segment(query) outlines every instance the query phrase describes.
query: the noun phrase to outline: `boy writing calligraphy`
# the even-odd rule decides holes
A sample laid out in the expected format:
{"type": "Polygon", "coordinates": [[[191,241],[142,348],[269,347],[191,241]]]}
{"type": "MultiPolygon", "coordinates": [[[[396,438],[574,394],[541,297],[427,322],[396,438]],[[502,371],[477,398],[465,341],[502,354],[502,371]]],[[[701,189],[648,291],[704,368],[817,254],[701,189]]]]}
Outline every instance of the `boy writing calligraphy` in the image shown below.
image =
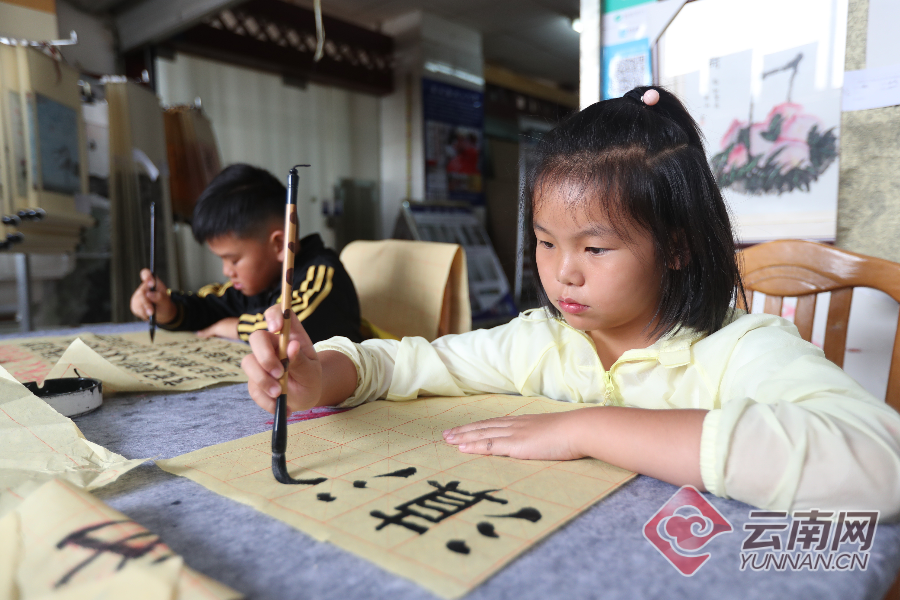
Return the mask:
{"type": "MultiPolygon", "coordinates": [[[[253,331],[267,328],[263,311],[280,301],[280,280],[284,250],[284,216],[285,188],[270,172],[245,164],[234,164],[222,171],[201,194],[193,213],[192,228],[195,239],[206,246],[222,260],[223,272],[228,281],[204,286],[197,293],[169,291],[158,277],[153,291],[153,276],[148,268],[141,271],[141,283],[131,298],[131,310],[139,319],[148,320],[156,305],[157,322],[162,329],[198,331],[200,337],[219,337],[246,340],[253,331]]],[[[300,239],[294,262],[292,308],[313,340],[324,340],[336,335],[360,341],[360,313],[356,290],[334,251],[325,247],[318,233],[300,239]]]]}

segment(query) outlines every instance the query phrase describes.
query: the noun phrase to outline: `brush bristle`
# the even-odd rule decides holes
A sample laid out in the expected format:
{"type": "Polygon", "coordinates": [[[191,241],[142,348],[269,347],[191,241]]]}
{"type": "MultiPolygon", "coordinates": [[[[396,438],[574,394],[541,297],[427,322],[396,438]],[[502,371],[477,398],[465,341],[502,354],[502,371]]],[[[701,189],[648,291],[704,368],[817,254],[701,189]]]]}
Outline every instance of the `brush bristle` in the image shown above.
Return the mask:
{"type": "Polygon", "coordinates": [[[272,468],[275,479],[280,483],[285,484],[300,484],[301,482],[292,478],[287,471],[285,453],[273,453],[272,460],[272,468]]]}

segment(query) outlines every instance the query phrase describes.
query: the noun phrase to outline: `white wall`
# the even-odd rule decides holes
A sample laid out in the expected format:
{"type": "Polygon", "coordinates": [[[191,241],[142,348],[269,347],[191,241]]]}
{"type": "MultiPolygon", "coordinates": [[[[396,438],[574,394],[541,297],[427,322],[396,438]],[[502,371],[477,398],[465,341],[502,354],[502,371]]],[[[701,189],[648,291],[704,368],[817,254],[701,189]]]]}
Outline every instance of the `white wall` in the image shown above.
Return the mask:
{"type": "MultiPolygon", "coordinates": [[[[302,170],[298,190],[298,208],[301,236],[318,231],[328,246],[333,245],[333,232],[326,228],[322,210],[322,199],[333,199],[333,186],[340,178],[349,177],[378,181],[380,173],[380,144],[379,101],[377,97],[309,83],[305,90],[284,85],[281,78],[277,76],[178,53],[174,60],[157,59],[158,92],[165,105],[192,103],[198,96],[216,135],[223,166],[236,162],[246,162],[266,169],[284,181],[290,167],[299,163],[312,164],[311,168],[302,170]]],[[[193,289],[211,281],[223,279],[220,262],[205,249],[201,250],[188,234],[180,237],[186,241],[185,287],[193,289]]]]}

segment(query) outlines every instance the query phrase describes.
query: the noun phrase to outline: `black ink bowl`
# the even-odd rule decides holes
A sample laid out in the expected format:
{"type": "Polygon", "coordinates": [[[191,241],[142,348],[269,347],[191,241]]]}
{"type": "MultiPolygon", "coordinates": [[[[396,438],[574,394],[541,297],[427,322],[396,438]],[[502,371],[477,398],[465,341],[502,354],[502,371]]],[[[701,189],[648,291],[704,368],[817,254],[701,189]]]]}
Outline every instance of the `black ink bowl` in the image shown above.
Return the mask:
{"type": "Polygon", "coordinates": [[[23,385],[30,391],[63,415],[69,417],[81,416],[99,408],[102,403],[102,382],[96,379],[81,377],[47,379],[41,388],[37,382],[27,382],[23,385]]]}

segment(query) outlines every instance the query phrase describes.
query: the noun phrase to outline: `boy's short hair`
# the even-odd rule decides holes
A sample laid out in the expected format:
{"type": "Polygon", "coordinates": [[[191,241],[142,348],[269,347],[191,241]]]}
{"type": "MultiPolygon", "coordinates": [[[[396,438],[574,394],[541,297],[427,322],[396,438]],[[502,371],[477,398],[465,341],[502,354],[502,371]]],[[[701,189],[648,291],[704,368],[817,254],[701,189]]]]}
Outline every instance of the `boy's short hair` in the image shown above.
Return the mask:
{"type": "MultiPolygon", "coordinates": [[[[658,104],[647,107],[640,98],[649,87],[637,87],[624,97],[597,102],[567,119],[539,142],[528,174],[523,209],[531,256],[535,259],[536,239],[533,229],[534,203],[541,201],[541,187],[568,184],[572,190],[569,205],[574,210],[590,204],[599,209],[627,244],[627,221],[647,230],[654,242],[657,264],[662,268],[661,299],[654,318],[659,320],[650,335],[663,335],[685,326],[710,334],[722,328],[731,304],[743,291],[728,211],[704,152],[701,130],[675,95],[656,85],[660,97],[658,104]]],[[[544,307],[557,317],[561,316],[538,281],[538,295],[544,307]]]]}
{"type": "Polygon", "coordinates": [[[237,163],[229,166],[216,176],[199,197],[195,206],[191,225],[194,237],[200,243],[228,234],[243,238],[265,235],[273,220],[283,220],[287,190],[285,186],[268,171],[244,163],[237,163]]]}

